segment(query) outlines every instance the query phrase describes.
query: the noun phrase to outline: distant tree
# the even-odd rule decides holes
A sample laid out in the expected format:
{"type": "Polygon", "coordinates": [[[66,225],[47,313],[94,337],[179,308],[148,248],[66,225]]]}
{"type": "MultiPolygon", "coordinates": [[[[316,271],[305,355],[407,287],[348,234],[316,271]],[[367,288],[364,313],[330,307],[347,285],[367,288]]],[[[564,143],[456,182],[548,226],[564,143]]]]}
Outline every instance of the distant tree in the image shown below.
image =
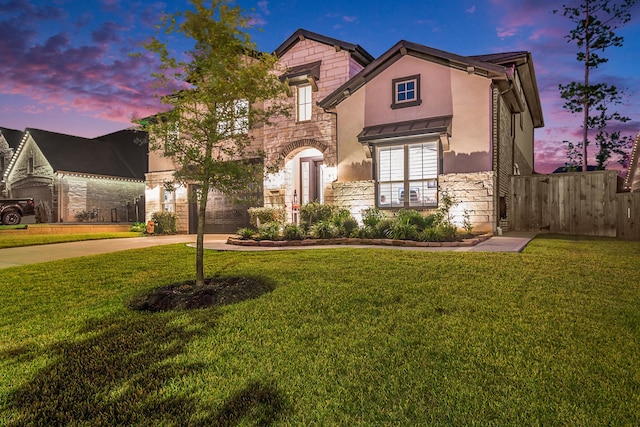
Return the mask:
{"type": "Polygon", "coordinates": [[[206,211],[209,190],[215,189],[229,196],[247,191],[251,184],[263,178],[262,151],[254,145],[248,130],[261,123],[267,123],[272,116],[287,111],[276,101],[286,90],[274,71],[277,59],[274,55],[257,52],[246,31],[250,26],[250,19],[244,16],[244,11],[230,1],[214,0],[207,6],[203,0],[190,0],[193,9],[165,16],[156,35],[143,47],[159,57],[160,65],[152,74],[162,91],[180,89],[160,98],[170,107],[167,112],[159,113],[150,120],[137,120],[149,133],[150,148],[172,159],[176,167],[174,178],[176,183],[195,185],[198,209],[196,264],[196,284],[204,285],[203,244],[206,211]],[[193,41],[193,48],[185,53],[184,59],[175,56],[159,38],[160,31],[172,36],[177,34],[193,41]]]}
{"type": "Polygon", "coordinates": [[[565,101],[564,108],[573,113],[583,113],[583,139],[576,143],[565,141],[568,145],[567,153],[570,165],[575,166],[581,162],[583,172],[587,172],[588,161],[587,150],[589,143],[589,130],[596,129],[595,143],[598,147],[596,158],[598,168],[602,170],[613,154],[619,154],[623,160],[631,144],[631,137],[621,136],[620,131],[608,132],[606,127],[611,121],[628,122],[629,118],[616,112],[609,112],[610,105],[621,104],[622,92],[615,86],[604,83],[591,84],[590,79],[590,72],[609,60],[603,56],[605,50],[614,46],[619,47],[623,45],[623,37],[616,35],[615,31],[631,20],[630,9],[638,0],[626,0],[619,2],[607,0],[585,0],[577,5],[562,5],[562,14],[573,22],[575,26],[566,37],[569,42],[575,42],[578,49],[577,60],[584,64],[584,80],[559,85],[560,94],[565,101]]]}

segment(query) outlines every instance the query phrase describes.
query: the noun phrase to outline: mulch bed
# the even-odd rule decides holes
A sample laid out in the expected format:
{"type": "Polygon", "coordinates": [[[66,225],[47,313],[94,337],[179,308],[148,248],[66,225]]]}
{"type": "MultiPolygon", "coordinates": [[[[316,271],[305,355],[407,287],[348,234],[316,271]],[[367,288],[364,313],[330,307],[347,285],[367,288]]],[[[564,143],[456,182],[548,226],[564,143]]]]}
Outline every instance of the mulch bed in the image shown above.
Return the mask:
{"type": "Polygon", "coordinates": [[[274,287],[258,279],[245,277],[215,277],[205,279],[205,284],[201,286],[196,286],[195,281],[188,281],[174,284],[154,289],[147,293],[134,298],[128,306],[133,310],[154,312],[174,310],[187,310],[231,304],[258,297],[272,291],[274,287]]]}

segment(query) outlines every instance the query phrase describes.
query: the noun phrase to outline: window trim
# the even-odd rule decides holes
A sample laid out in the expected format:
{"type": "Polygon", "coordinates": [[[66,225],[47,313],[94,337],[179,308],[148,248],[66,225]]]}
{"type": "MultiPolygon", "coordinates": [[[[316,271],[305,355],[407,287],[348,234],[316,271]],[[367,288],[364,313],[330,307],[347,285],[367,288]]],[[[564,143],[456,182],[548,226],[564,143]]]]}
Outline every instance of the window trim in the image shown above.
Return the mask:
{"type": "Polygon", "coordinates": [[[414,75],[398,78],[392,80],[392,101],[391,108],[396,109],[417,106],[422,104],[421,95],[420,74],[414,75]],[[415,99],[411,100],[407,100],[401,101],[398,100],[398,93],[397,89],[399,84],[415,81],[415,99]]]}
{"type": "MultiPolygon", "coordinates": [[[[419,140],[410,140],[404,139],[397,141],[372,144],[374,160],[375,207],[385,210],[409,209],[426,210],[437,208],[439,201],[439,181],[438,177],[440,173],[440,153],[441,147],[439,142],[428,138],[419,140]],[[379,150],[398,146],[403,147],[403,193],[411,195],[411,182],[423,182],[427,183],[428,188],[435,188],[435,203],[431,204],[415,205],[411,205],[411,197],[407,198],[403,198],[403,205],[394,205],[392,201],[387,204],[382,205],[380,201],[381,197],[380,190],[380,172],[379,167],[380,159],[379,150]],[[436,154],[436,172],[435,177],[423,178],[418,180],[410,178],[410,163],[409,152],[411,146],[424,144],[435,142],[436,154]],[[431,181],[435,181],[435,186],[431,186],[431,181]]],[[[399,181],[383,181],[383,183],[401,182],[399,181]]]]}
{"type": "Polygon", "coordinates": [[[296,93],[296,102],[297,112],[296,121],[299,123],[304,122],[308,122],[312,120],[313,112],[313,104],[312,100],[313,96],[313,89],[312,85],[308,84],[298,85],[296,93]],[[301,95],[301,90],[305,89],[306,91],[307,87],[309,92],[309,98],[307,103],[302,104],[301,95]],[[309,104],[309,114],[308,119],[305,115],[305,118],[301,118],[301,108],[309,104]]]}

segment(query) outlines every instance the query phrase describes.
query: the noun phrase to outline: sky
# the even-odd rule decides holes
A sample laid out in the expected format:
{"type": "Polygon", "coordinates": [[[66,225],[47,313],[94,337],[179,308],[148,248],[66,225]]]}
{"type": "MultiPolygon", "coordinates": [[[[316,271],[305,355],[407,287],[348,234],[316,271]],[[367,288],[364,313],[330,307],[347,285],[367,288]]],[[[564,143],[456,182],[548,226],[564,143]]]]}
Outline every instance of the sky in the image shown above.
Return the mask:
{"type": "MultiPolygon", "coordinates": [[[[91,138],[128,128],[133,118],[152,114],[161,108],[153,87],[151,75],[155,59],[143,50],[141,43],[153,36],[163,13],[189,9],[189,0],[0,0],[0,127],[21,130],[33,128],[91,138]],[[144,53],[139,57],[131,56],[135,52],[144,53]]],[[[528,51],[532,53],[545,123],[535,134],[535,170],[546,174],[566,162],[566,140],[579,141],[582,117],[563,110],[557,84],[582,79],[584,71],[575,58],[577,48],[565,39],[573,24],[560,14],[552,13],[562,5],[579,0],[459,0],[455,1],[405,0],[328,0],[317,2],[294,0],[237,0],[257,24],[249,31],[259,50],[272,52],[299,28],[359,45],[377,58],[401,39],[461,55],[473,55],[514,51],[528,51]]],[[[639,2],[632,10],[632,21],[617,32],[625,38],[623,46],[608,49],[605,54],[609,61],[592,74],[592,81],[613,84],[626,93],[623,104],[612,107],[632,120],[619,127],[626,136],[640,132],[640,48],[640,6],[639,2]]],[[[183,52],[189,45],[177,37],[171,37],[168,45],[177,52],[183,52]]],[[[613,160],[608,166],[620,169],[613,160]]]]}

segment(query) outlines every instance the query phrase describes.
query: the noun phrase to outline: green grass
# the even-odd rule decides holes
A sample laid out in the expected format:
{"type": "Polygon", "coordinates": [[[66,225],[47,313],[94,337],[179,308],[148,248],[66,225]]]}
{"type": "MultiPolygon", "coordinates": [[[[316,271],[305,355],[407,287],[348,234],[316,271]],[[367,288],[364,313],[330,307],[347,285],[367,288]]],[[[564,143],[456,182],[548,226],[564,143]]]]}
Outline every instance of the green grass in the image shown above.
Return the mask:
{"type": "Polygon", "coordinates": [[[277,425],[640,425],[640,243],[600,239],[577,239],[549,236],[535,239],[522,254],[398,251],[386,249],[328,249],[264,252],[206,252],[207,275],[258,276],[277,286],[273,292],[239,304],[193,311],[150,314],[129,311],[126,305],[135,294],[193,277],[194,250],[181,244],[5,269],[0,280],[0,425],[263,425],[272,422],[277,425]]]}
{"type": "Polygon", "coordinates": [[[0,230],[0,249],[5,248],[46,244],[90,240],[121,238],[132,237],[140,237],[142,233],[130,232],[93,233],[52,234],[27,234],[23,235],[15,234],[3,234],[0,230]]]}

